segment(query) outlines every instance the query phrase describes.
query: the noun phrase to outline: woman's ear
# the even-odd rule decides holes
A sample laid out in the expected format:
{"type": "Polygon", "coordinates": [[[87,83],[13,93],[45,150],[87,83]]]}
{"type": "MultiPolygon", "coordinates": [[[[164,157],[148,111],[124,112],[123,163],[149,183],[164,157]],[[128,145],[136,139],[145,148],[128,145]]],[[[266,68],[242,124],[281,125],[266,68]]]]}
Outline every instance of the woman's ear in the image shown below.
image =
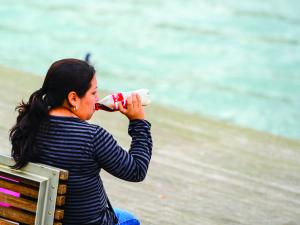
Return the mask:
{"type": "Polygon", "coordinates": [[[69,104],[72,106],[70,107],[77,107],[78,101],[79,101],[79,97],[77,95],[75,91],[70,91],[72,92],[69,92],[68,96],[67,96],[69,104]]]}

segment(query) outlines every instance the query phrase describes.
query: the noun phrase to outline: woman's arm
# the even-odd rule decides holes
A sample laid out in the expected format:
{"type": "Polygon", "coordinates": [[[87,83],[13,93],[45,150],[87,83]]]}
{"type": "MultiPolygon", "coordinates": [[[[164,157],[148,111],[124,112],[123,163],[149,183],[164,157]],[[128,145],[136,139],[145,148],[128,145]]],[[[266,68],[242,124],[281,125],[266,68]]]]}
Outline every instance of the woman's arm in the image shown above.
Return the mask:
{"type": "Polygon", "coordinates": [[[104,169],[111,174],[115,176],[124,180],[135,182],[141,181],[145,178],[148,168],[151,157],[152,151],[152,140],[150,130],[151,126],[149,122],[145,120],[131,120],[129,126],[128,132],[132,139],[131,146],[128,152],[118,145],[115,139],[105,129],[99,128],[94,138],[94,156],[100,167],[104,169]]]}

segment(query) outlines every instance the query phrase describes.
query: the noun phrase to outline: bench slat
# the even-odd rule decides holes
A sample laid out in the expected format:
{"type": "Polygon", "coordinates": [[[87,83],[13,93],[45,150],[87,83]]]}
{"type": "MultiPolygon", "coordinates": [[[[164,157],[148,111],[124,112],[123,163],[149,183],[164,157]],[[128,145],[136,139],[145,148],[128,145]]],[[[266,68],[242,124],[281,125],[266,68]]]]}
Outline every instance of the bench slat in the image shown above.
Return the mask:
{"type": "Polygon", "coordinates": [[[62,223],[60,222],[54,222],[54,225],[62,225],[62,223]]]}
{"type": "MultiPolygon", "coordinates": [[[[36,199],[38,198],[38,191],[37,189],[33,189],[25,186],[19,186],[23,184],[18,183],[14,183],[0,179],[0,187],[3,188],[16,192],[20,193],[23,195],[36,199]]],[[[57,195],[56,201],[56,205],[59,206],[61,206],[65,204],[65,195],[57,195]]],[[[60,191],[63,192],[63,190],[60,191]]]]}
{"type": "Polygon", "coordinates": [[[68,180],[69,172],[65,170],[61,170],[59,175],[59,179],[61,180],[65,180],[63,181],[68,180]]]}
{"type": "Polygon", "coordinates": [[[10,220],[14,221],[28,224],[33,225],[35,220],[35,215],[33,214],[24,212],[20,210],[14,209],[10,207],[6,208],[7,207],[0,207],[0,216],[1,216],[10,220]]]}
{"type": "Polygon", "coordinates": [[[22,194],[26,196],[28,196],[37,199],[38,197],[38,189],[36,188],[25,186],[21,186],[23,185],[19,183],[15,183],[8,181],[0,179],[0,187],[8,189],[22,194]]]}
{"type": "Polygon", "coordinates": [[[39,183],[32,180],[27,179],[19,177],[20,176],[16,176],[0,171],[0,176],[6,177],[17,181],[21,183],[23,183],[31,186],[38,187],[39,187],[39,183]]]}
{"type": "Polygon", "coordinates": [[[61,195],[66,194],[67,189],[67,185],[63,184],[59,184],[58,186],[58,190],[57,193],[61,195]]]}
{"type": "Polygon", "coordinates": [[[57,220],[62,220],[64,216],[64,210],[60,209],[56,209],[55,211],[54,218],[57,220]]]}
{"type": "Polygon", "coordinates": [[[65,196],[63,195],[57,195],[56,201],[56,205],[58,206],[62,206],[65,205],[65,196]]]}
{"type": "Polygon", "coordinates": [[[14,207],[31,212],[35,212],[37,208],[37,203],[33,201],[28,200],[23,198],[20,198],[13,196],[0,192],[0,202],[3,202],[9,204],[14,207]]]}
{"type": "Polygon", "coordinates": [[[0,217],[0,225],[16,225],[16,222],[11,221],[2,219],[0,217]]]}

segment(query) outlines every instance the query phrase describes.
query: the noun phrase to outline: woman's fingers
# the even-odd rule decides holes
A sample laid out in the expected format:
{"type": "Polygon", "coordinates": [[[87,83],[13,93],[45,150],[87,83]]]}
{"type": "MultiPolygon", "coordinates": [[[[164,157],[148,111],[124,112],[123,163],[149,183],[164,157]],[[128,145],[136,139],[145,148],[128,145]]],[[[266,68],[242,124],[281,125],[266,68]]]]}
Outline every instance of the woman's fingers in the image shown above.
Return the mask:
{"type": "Polygon", "coordinates": [[[137,95],[134,93],[133,92],[131,96],[132,98],[132,102],[133,108],[136,108],[138,103],[137,99],[137,95]]]}
{"type": "Polygon", "coordinates": [[[133,108],[133,101],[132,96],[129,96],[127,99],[127,111],[131,111],[133,108]]]}
{"type": "Polygon", "coordinates": [[[139,108],[143,105],[141,103],[141,99],[139,95],[140,94],[135,93],[132,94],[133,107],[135,108],[139,108]]]}
{"type": "Polygon", "coordinates": [[[121,113],[126,114],[127,110],[127,109],[124,108],[122,102],[119,102],[118,104],[119,110],[121,113]]]}
{"type": "Polygon", "coordinates": [[[139,94],[135,95],[137,96],[137,107],[140,108],[142,106],[141,101],[140,95],[139,94]]]}
{"type": "Polygon", "coordinates": [[[137,94],[132,94],[131,96],[127,98],[127,108],[126,110],[120,102],[119,104],[119,108],[120,112],[126,115],[130,120],[137,119],[144,119],[145,117],[143,108],[141,102],[140,96],[137,94]]]}

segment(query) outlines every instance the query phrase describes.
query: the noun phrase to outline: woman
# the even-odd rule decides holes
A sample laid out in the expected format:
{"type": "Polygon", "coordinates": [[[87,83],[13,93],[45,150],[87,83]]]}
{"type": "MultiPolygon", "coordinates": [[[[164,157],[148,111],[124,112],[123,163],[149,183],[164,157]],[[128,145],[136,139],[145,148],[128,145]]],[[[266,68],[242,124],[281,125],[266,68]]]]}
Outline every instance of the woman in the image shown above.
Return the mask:
{"type": "Polygon", "coordinates": [[[95,111],[95,104],[98,100],[96,75],[93,67],[85,62],[77,59],[64,59],[53,63],[48,71],[41,89],[34,92],[30,97],[28,103],[23,102],[16,108],[19,113],[16,123],[11,130],[10,135],[12,146],[12,155],[16,163],[13,167],[17,169],[21,168],[29,162],[38,162],[68,170],[69,171],[68,190],[65,206],[64,225],[87,224],[139,224],[138,220],[128,212],[117,209],[113,210],[107,197],[99,174],[102,168],[112,175],[127,181],[139,182],[145,178],[150,160],[152,149],[152,142],[150,130],[150,123],[146,121],[140,97],[135,94],[128,98],[126,109],[119,105],[121,113],[128,117],[129,121],[128,133],[132,138],[131,146],[128,152],[121,148],[111,134],[100,126],[87,123],[95,111]]]}

